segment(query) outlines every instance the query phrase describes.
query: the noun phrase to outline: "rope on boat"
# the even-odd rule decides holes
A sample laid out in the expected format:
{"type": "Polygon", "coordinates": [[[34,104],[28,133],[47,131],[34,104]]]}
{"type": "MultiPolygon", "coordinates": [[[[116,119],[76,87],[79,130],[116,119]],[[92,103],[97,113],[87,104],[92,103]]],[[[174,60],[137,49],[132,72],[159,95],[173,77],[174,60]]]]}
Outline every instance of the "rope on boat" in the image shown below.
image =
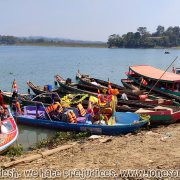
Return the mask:
{"type": "Polygon", "coordinates": [[[174,62],[177,60],[178,56],[177,56],[167,68],[156,82],[150,90],[147,95],[148,96],[153,89],[164,75],[174,62]]]}
{"type": "Polygon", "coordinates": [[[42,93],[38,95],[33,98],[32,97],[32,101],[38,97],[48,94],[52,95],[53,94],[57,95],[60,101],[60,97],[58,93],[56,92],[44,92],[46,93],[42,93]]]}

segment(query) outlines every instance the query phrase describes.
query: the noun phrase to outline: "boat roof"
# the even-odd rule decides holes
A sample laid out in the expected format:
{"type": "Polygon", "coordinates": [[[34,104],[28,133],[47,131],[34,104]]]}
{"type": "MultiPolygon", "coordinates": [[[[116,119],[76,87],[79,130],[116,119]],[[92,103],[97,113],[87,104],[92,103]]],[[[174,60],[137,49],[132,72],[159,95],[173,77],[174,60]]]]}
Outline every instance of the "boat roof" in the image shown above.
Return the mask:
{"type": "Polygon", "coordinates": [[[138,65],[136,66],[131,66],[129,67],[133,72],[142,76],[145,77],[157,80],[161,77],[160,81],[161,80],[162,81],[179,82],[180,82],[180,75],[170,72],[165,72],[165,73],[163,76],[164,70],[159,69],[148,65],[138,65]]]}

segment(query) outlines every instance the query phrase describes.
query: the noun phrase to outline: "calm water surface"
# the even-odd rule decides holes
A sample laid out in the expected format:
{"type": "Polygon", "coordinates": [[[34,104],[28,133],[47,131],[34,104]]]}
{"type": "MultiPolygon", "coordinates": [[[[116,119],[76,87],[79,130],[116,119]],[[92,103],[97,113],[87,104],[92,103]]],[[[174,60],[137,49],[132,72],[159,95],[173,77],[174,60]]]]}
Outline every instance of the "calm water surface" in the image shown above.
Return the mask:
{"type": "MultiPolygon", "coordinates": [[[[124,72],[127,71],[130,65],[140,65],[145,64],[154,66],[163,69],[167,68],[176,56],[180,56],[180,49],[170,49],[170,54],[164,54],[165,50],[163,49],[117,49],[95,48],[87,48],[53,47],[24,46],[0,46],[0,89],[8,91],[11,91],[11,87],[13,79],[16,79],[19,92],[27,92],[27,88],[26,81],[30,80],[34,83],[39,85],[52,84],[54,83],[54,75],[59,74],[66,78],[70,78],[74,81],[77,69],[80,69],[81,72],[89,74],[94,77],[105,80],[110,79],[110,81],[120,84],[120,79],[125,78],[124,72]]],[[[40,129],[24,126],[20,126],[20,135],[18,141],[20,143],[27,149],[31,145],[42,139],[52,135],[55,131],[44,129],[40,129]]],[[[177,67],[180,67],[180,58],[173,64],[177,67]]]]}

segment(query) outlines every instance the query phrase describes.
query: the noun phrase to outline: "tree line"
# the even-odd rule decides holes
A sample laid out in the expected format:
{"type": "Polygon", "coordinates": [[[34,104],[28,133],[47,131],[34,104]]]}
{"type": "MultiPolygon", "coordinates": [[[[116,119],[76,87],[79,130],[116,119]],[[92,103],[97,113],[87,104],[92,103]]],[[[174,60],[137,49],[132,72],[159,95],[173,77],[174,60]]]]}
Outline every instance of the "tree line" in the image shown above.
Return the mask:
{"type": "Polygon", "coordinates": [[[93,47],[102,48],[107,47],[107,43],[105,42],[97,42],[73,40],[63,39],[63,40],[56,38],[37,37],[22,37],[8,36],[4,36],[0,35],[0,45],[30,45],[47,46],[54,46],[71,47],[93,47]]]}
{"type": "Polygon", "coordinates": [[[175,47],[180,46],[180,27],[178,26],[173,27],[171,26],[166,29],[163,26],[159,25],[156,30],[157,31],[151,34],[146,27],[139,27],[137,30],[137,32],[128,32],[128,33],[121,36],[117,34],[113,34],[109,36],[108,41],[107,43],[109,48],[117,47],[118,48],[123,48],[121,47],[128,48],[145,48],[164,47],[175,47]]]}
{"type": "Polygon", "coordinates": [[[3,45],[9,45],[28,43],[45,43],[49,42],[47,43],[55,42],[55,41],[43,38],[28,38],[24,37],[24,38],[12,36],[4,36],[0,35],[0,44],[3,45]]]}

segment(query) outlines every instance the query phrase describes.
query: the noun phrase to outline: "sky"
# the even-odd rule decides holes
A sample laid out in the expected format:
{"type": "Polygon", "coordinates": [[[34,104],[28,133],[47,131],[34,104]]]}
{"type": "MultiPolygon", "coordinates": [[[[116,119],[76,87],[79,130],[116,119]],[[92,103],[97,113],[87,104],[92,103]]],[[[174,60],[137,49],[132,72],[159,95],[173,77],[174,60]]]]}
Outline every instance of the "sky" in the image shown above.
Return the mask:
{"type": "Polygon", "coordinates": [[[22,37],[27,36],[36,36],[55,37],[79,40],[102,41],[106,42],[109,35],[114,34],[122,35],[128,32],[136,32],[137,28],[142,26],[147,28],[151,33],[156,31],[157,26],[161,25],[167,28],[170,26],[180,26],[180,0],[0,0],[0,35],[10,35],[22,37]]]}

